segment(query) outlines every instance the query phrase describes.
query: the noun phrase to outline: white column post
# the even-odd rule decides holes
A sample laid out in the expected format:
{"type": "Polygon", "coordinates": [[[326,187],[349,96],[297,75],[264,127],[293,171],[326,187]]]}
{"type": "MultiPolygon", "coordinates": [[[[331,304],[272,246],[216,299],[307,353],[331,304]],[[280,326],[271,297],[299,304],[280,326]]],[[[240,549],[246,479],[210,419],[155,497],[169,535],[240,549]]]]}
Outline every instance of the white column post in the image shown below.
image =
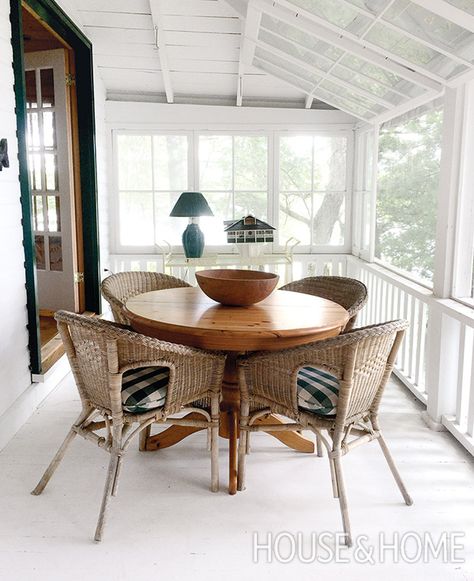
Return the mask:
{"type": "Polygon", "coordinates": [[[459,344],[459,331],[457,322],[444,316],[437,307],[436,300],[450,298],[452,289],[456,219],[459,191],[459,184],[463,135],[464,99],[464,86],[453,89],[446,89],[444,105],[441,163],[437,211],[436,244],[433,288],[433,298],[429,313],[427,352],[426,362],[427,370],[426,384],[428,396],[427,411],[423,418],[432,429],[442,429],[441,418],[442,414],[452,414],[455,410],[457,368],[455,364],[458,360],[457,351],[459,344]]]}

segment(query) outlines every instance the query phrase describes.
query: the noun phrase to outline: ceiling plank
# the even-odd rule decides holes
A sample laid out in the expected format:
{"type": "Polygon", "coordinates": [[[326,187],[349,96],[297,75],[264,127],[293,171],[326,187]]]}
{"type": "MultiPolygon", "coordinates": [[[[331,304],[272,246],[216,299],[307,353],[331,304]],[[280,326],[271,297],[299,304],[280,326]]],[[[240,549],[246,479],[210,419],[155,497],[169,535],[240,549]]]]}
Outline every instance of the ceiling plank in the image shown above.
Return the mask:
{"type": "Polygon", "coordinates": [[[435,14],[473,33],[474,33],[474,16],[463,10],[457,8],[451,4],[443,0],[410,0],[414,3],[430,12],[435,14]]]}
{"type": "Polygon", "coordinates": [[[158,52],[167,101],[169,103],[173,103],[174,99],[174,94],[171,79],[166,50],[166,41],[162,23],[162,18],[160,10],[160,0],[149,0],[151,13],[156,36],[155,39],[156,48],[158,52]]]}

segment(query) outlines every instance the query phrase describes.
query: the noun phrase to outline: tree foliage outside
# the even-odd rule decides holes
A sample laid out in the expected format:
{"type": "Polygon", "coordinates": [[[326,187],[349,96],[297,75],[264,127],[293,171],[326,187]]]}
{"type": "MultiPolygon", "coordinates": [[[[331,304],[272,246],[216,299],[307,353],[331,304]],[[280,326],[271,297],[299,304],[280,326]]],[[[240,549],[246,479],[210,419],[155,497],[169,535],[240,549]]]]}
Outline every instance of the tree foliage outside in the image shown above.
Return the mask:
{"type": "Polygon", "coordinates": [[[390,126],[380,132],[377,189],[376,255],[383,261],[423,279],[432,280],[434,265],[435,238],[441,149],[441,136],[443,115],[442,110],[437,109],[425,113],[394,126],[390,126]]]}

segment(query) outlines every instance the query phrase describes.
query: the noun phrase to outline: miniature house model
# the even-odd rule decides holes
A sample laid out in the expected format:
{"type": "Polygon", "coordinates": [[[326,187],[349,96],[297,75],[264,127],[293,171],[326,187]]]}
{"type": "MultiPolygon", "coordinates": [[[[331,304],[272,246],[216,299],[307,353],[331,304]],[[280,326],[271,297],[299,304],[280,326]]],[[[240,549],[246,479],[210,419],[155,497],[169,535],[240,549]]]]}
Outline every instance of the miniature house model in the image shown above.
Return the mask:
{"type": "Polygon", "coordinates": [[[249,215],[237,221],[233,221],[227,224],[224,230],[227,234],[227,243],[266,243],[274,241],[274,232],[275,228],[253,216],[249,215]]]}

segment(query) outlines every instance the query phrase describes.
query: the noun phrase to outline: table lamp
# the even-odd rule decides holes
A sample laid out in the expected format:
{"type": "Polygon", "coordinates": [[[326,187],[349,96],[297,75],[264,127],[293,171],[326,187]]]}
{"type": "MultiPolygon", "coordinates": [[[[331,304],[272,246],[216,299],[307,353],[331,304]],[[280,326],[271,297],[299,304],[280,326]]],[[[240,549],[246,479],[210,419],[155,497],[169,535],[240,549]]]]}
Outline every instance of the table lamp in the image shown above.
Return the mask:
{"type": "Polygon", "coordinates": [[[213,213],[201,192],[183,192],[180,196],[173,208],[170,214],[171,217],[189,217],[189,223],[182,235],[182,241],[186,258],[198,258],[202,256],[204,248],[204,235],[200,228],[197,220],[199,216],[213,216],[213,213]]]}

